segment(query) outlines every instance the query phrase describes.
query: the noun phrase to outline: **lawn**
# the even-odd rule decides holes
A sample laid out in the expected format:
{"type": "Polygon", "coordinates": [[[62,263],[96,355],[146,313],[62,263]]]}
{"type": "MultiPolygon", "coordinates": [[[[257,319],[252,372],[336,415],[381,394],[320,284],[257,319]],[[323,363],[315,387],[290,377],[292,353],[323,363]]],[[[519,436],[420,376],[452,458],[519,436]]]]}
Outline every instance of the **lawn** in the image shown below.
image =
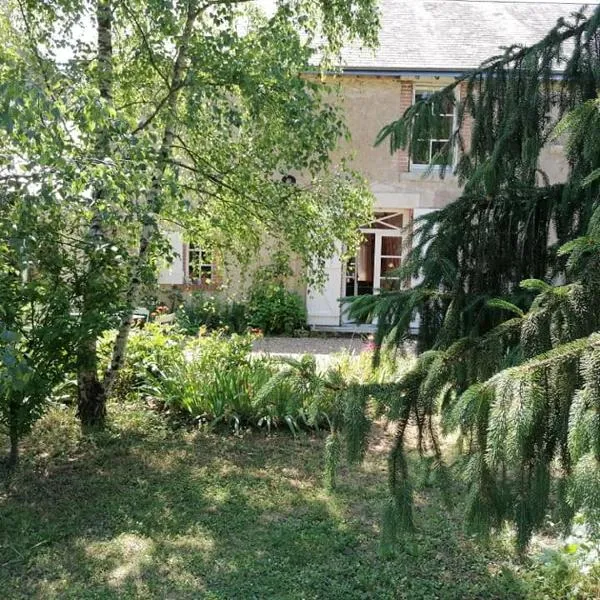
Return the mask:
{"type": "Polygon", "coordinates": [[[498,542],[484,544],[462,533],[459,502],[447,509],[432,487],[417,489],[417,534],[403,541],[392,555],[381,555],[379,544],[379,518],[385,496],[385,459],[389,435],[382,426],[376,428],[365,465],[354,470],[342,469],[339,489],[330,495],[321,486],[323,438],[315,434],[292,437],[284,432],[270,437],[254,432],[240,437],[168,429],[160,416],[137,406],[111,407],[114,418],[108,432],[83,439],[71,413],[54,411],[39,423],[34,437],[25,446],[22,463],[11,484],[9,493],[0,496],[0,588],[2,598],[90,598],[325,599],[393,598],[426,599],[520,598],[526,595],[525,584],[509,561],[510,545],[498,542]]]}

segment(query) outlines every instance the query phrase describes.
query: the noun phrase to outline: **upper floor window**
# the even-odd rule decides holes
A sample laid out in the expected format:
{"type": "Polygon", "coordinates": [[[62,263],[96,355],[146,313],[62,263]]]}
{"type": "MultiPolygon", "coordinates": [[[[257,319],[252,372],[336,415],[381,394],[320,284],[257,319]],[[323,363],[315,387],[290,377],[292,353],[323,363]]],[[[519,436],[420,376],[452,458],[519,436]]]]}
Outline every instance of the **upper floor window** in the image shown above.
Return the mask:
{"type": "MultiPolygon", "coordinates": [[[[442,103],[435,108],[432,104],[429,109],[436,112],[436,118],[430,134],[427,138],[419,139],[412,144],[411,165],[418,167],[426,167],[430,165],[436,165],[449,164],[453,161],[451,155],[442,156],[438,155],[450,139],[455,125],[455,118],[454,107],[451,102],[442,103]]],[[[414,103],[423,100],[427,100],[438,90],[431,88],[424,88],[416,87],[414,90],[414,103]]]]}
{"type": "Polygon", "coordinates": [[[209,284],[214,275],[214,265],[211,252],[202,248],[197,243],[190,243],[188,247],[188,255],[187,274],[189,282],[196,284],[205,283],[209,284]]]}

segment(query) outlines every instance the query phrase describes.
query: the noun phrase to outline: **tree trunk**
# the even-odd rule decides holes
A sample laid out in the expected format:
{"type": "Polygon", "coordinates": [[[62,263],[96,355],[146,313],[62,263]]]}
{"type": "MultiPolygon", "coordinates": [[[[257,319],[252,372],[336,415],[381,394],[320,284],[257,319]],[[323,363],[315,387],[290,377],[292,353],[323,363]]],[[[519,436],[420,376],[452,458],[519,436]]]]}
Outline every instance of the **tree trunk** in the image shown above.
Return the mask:
{"type": "MultiPolygon", "coordinates": [[[[83,325],[86,329],[79,344],[78,369],[78,415],[84,428],[101,428],[104,424],[106,413],[106,403],[107,395],[97,373],[97,330],[85,324],[94,322],[99,300],[97,296],[98,280],[102,273],[102,265],[98,263],[94,250],[105,241],[101,215],[96,211],[89,226],[88,237],[92,243],[92,251],[87,270],[87,288],[84,292],[81,319],[83,325]]],[[[96,7],[98,59],[98,86],[101,98],[108,106],[112,101],[112,0],[98,0],[96,7]]],[[[96,145],[96,156],[103,161],[110,153],[110,128],[103,127],[99,129],[96,145]]],[[[100,184],[94,191],[94,207],[106,192],[100,184]]]]}
{"type": "Polygon", "coordinates": [[[141,231],[138,251],[126,297],[126,305],[128,309],[122,318],[112,354],[111,362],[104,376],[103,385],[106,394],[110,394],[115,378],[124,362],[134,309],[138,302],[143,279],[143,272],[147,266],[151,244],[158,231],[158,219],[162,206],[162,178],[171,157],[173,143],[175,136],[175,128],[177,112],[177,100],[185,79],[187,55],[195,21],[198,15],[198,11],[195,0],[191,0],[188,5],[186,21],[181,37],[177,55],[172,71],[169,98],[165,105],[165,123],[151,188],[148,193],[146,203],[148,214],[141,231]]]}
{"type": "Polygon", "coordinates": [[[96,364],[92,365],[88,362],[92,358],[96,359],[96,343],[93,339],[93,347],[88,348],[88,354],[85,358],[87,368],[80,368],[78,374],[78,408],[77,415],[81,422],[82,428],[88,430],[101,428],[104,426],[106,414],[106,394],[103,385],[99,379],[96,364]]]}

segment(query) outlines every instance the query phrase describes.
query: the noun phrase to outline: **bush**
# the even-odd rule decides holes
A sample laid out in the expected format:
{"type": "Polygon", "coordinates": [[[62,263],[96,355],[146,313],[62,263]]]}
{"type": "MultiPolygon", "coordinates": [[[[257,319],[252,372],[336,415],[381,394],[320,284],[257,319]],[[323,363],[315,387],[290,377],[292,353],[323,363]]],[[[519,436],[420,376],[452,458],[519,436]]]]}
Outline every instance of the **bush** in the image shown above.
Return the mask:
{"type": "MultiPolygon", "coordinates": [[[[377,369],[372,368],[370,353],[362,353],[358,358],[344,352],[335,358],[326,373],[319,373],[314,357],[308,355],[299,360],[285,359],[275,360],[268,358],[252,356],[252,344],[256,336],[250,333],[231,335],[223,331],[200,330],[200,335],[194,338],[183,335],[177,328],[150,324],[143,329],[132,332],[128,355],[116,388],[120,399],[136,396],[151,399],[157,407],[214,426],[221,424],[231,426],[237,430],[244,426],[263,428],[287,427],[294,433],[303,428],[337,428],[337,434],[347,429],[345,423],[351,422],[363,429],[365,421],[353,417],[356,406],[367,401],[367,397],[352,398],[350,392],[359,388],[361,383],[376,384],[382,380],[390,380],[401,366],[395,357],[382,356],[382,365],[377,369]]],[[[105,351],[103,363],[107,363],[108,355],[105,351]]],[[[360,448],[351,452],[361,454],[360,448]]],[[[100,343],[101,349],[108,345],[100,343]]]]}
{"type": "MultiPolygon", "coordinates": [[[[306,391],[295,387],[282,379],[266,387],[282,369],[281,363],[265,358],[251,356],[252,344],[256,336],[250,333],[230,335],[223,331],[201,331],[197,338],[186,337],[176,328],[150,324],[143,329],[132,332],[126,361],[115,386],[115,396],[121,400],[137,396],[152,399],[157,406],[169,411],[189,416],[199,422],[229,425],[238,430],[244,426],[270,429],[281,426],[287,427],[294,433],[303,428],[317,426],[326,422],[326,417],[317,411],[319,419],[314,417],[314,400],[306,391]]],[[[107,364],[109,343],[115,332],[106,334],[100,344],[103,367],[107,364]]]]}
{"type": "Polygon", "coordinates": [[[248,306],[249,324],[253,327],[261,329],[265,334],[285,334],[290,335],[306,326],[306,312],[303,299],[296,293],[288,291],[281,283],[267,283],[260,285],[254,286],[251,293],[248,306]]]}
{"type": "Polygon", "coordinates": [[[248,319],[251,326],[260,329],[266,334],[285,334],[290,335],[306,326],[306,312],[303,299],[297,294],[288,290],[286,286],[286,282],[292,274],[289,264],[289,257],[284,252],[275,252],[272,258],[272,263],[257,270],[254,276],[250,292],[248,306],[248,319]]]}
{"type": "Polygon", "coordinates": [[[209,331],[225,330],[236,333],[243,333],[250,327],[259,329],[267,334],[293,334],[306,326],[306,312],[303,299],[296,293],[289,291],[286,287],[286,282],[292,274],[289,264],[289,259],[285,253],[278,252],[274,254],[272,263],[257,270],[254,276],[247,303],[238,302],[199,292],[192,294],[180,307],[177,312],[177,323],[184,332],[195,336],[202,327],[209,331]]]}
{"type": "Polygon", "coordinates": [[[252,342],[256,337],[249,334],[228,336],[221,332],[210,332],[188,342],[177,356],[169,356],[169,360],[146,371],[146,380],[143,391],[164,403],[167,408],[184,412],[202,422],[209,422],[214,426],[222,423],[233,426],[236,430],[245,425],[270,428],[285,424],[294,432],[304,426],[310,425],[304,409],[304,397],[284,381],[272,386],[268,393],[261,392],[278,371],[279,365],[268,359],[251,357],[252,342]]]}
{"type": "MultiPolygon", "coordinates": [[[[128,394],[137,390],[145,383],[148,373],[153,370],[160,369],[162,365],[174,363],[183,358],[183,354],[186,343],[186,338],[176,327],[149,323],[142,329],[132,331],[128,341],[125,363],[118,373],[113,389],[113,396],[120,399],[126,398],[128,394]]],[[[108,331],[100,338],[98,347],[99,367],[102,373],[106,370],[111,356],[111,349],[116,335],[116,331],[108,331]]]]}
{"type": "Polygon", "coordinates": [[[203,326],[209,331],[223,329],[237,333],[242,333],[248,329],[247,311],[245,304],[231,300],[224,300],[213,296],[209,296],[201,292],[195,292],[179,307],[176,313],[177,323],[186,334],[196,335],[203,326]]]}

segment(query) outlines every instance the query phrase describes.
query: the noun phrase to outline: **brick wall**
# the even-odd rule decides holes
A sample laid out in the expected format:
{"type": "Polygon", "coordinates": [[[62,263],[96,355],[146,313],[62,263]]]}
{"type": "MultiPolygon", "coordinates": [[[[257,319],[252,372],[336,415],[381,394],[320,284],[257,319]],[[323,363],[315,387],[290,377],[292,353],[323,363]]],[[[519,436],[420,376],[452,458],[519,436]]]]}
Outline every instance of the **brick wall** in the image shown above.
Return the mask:
{"type": "MultiPolygon", "coordinates": [[[[463,121],[460,131],[465,147],[465,152],[469,152],[471,144],[471,139],[473,119],[470,114],[466,114],[463,121]]],[[[459,90],[459,98],[461,102],[466,98],[467,83],[463,81],[460,85],[459,90]]]]}
{"type": "MultiPolygon", "coordinates": [[[[412,105],[413,99],[413,83],[410,81],[402,81],[400,85],[400,106],[399,117],[403,115],[406,110],[412,105]]],[[[401,173],[409,171],[409,155],[408,150],[399,150],[397,153],[399,169],[401,173]]]]}

